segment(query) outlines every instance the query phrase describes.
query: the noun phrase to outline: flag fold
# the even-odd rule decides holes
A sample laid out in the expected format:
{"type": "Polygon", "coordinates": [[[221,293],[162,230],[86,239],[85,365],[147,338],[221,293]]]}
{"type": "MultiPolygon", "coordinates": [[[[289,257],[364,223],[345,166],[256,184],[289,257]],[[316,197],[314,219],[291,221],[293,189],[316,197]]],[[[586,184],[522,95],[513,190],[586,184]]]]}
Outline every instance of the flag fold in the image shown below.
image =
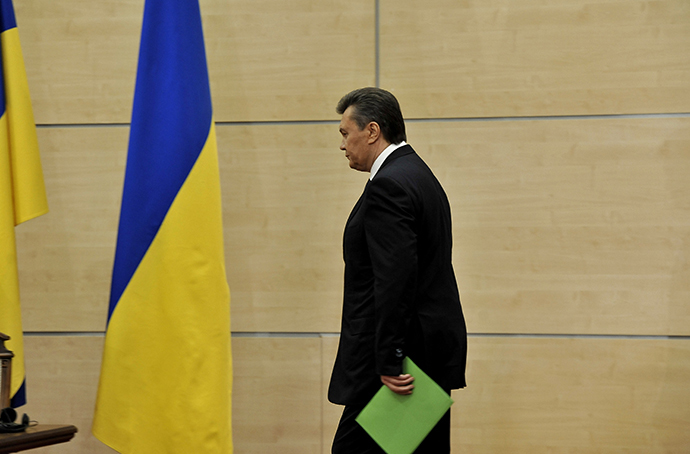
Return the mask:
{"type": "Polygon", "coordinates": [[[21,223],[47,213],[48,209],[35,125],[17,26],[11,0],[0,0],[0,48],[2,54],[0,76],[0,285],[0,331],[12,337],[5,345],[15,354],[12,363],[11,392],[11,406],[16,407],[26,404],[23,332],[21,319],[15,227],[21,223]]]}

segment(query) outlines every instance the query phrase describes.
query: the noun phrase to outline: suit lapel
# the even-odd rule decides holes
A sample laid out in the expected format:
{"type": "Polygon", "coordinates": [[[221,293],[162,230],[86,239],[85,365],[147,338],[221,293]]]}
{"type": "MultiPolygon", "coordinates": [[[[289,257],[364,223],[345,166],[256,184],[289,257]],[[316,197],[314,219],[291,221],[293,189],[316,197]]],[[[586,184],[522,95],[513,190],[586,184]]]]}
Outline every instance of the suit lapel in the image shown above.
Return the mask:
{"type": "Polygon", "coordinates": [[[360,197],[353,208],[349,216],[347,221],[346,226],[350,224],[352,220],[361,207],[362,204],[364,200],[367,189],[371,181],[367,179],[367,182],[363,191],[360,197]]]}

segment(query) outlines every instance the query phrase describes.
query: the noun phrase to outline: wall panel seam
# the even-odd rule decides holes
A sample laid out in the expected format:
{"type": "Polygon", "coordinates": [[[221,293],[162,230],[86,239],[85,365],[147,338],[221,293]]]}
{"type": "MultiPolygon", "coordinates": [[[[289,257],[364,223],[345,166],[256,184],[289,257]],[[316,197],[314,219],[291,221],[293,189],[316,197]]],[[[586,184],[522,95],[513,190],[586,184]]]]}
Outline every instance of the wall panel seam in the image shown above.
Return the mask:
{"type": "MultiPolygon", "coordinates": [[[[404,118],[407,123],[423,123],[442,122],[446,123],[516,121],[542,121],[565,120],[588,120],[611,119],[650,119],[673,118],[690,118],[690,112],[681,112],[679,113],[656,113],[634,114],[611,114],[577,115],[528,116],[471,117],[440,117],[418,118],[404,118]]],[[[215,121],[216,126],[280,126],[303,125],[330,124],[337,125],[340,120],[268,120],[264,121],[215,121]]],[[[62,124],[56,123],[54,124],[37,124],[37,129],[70,128],[90,128],[129,127],[130,123],[68,123],[62,124]]]]}
{"type": "MultiPolygon", "coordinates": [[[[663,335],[633,334],[606,334],[550,333],[468,333],[468,337],[473,338],[532,338],[555,339],[628,339],[661,340],[690,340],[690,335],[663,335]]],[[[232,332],[232,338],[310,338],[337,337],[339,332],[232,332]]],[[[98,331],[28,331],[23,334],[27,337],[104,337],[106,332],[98,331]]]]}
{"type": "Polygon", "coordinates": [[[375,86],[380,88],[380,0],[375,0],[375,86]]]}

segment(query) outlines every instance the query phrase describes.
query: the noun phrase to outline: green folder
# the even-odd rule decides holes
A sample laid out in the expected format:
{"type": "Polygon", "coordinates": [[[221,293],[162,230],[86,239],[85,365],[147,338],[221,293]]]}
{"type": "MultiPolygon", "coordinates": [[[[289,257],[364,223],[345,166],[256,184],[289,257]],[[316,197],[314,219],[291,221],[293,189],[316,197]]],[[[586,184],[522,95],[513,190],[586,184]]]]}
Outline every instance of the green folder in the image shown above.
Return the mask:
{"type": "Polygon", "coordinates": [[[387,454],[411,454],[451,406],[453,401],[445,391],[409,359],[405,358],[403,362],[403,372],[414,376],[414,388],[412,394],[408,396],[397,395],[384,385],[359,414],[356,420],[387,454]]]}

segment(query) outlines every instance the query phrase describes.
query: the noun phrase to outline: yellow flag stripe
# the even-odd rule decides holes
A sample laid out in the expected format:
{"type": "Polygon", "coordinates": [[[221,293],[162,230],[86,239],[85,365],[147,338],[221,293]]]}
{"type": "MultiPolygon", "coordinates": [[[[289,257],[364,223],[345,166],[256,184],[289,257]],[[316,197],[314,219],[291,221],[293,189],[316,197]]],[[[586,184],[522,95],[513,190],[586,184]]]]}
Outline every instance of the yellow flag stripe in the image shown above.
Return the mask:
{"type": "Polygon", "coordinates": [[[124,292],[110,320],[106,339],[93,432],[100,440],[120,452],[143,453],[232,453],[230,406],[231,402],[232,368],[230,357],[230,328],[229,293],[225,275],[218,163],[214,125],[197,161],[174,201],[159,231],[124,292]]]}
{"type": "Polygon", "coordinates": [[[24,63],[19,38],[18,30],[16,27],[1,33],[3,68],[5,88],[8,141],[14,198],[14,216],[16,225],[41,215],[47,213],[48,207],[34,119],[24,63]]]}
{"type": "MultiPolygon", "coordinates": [[[[5,99],[4,113],[0,122],[0,331],[12,337],[6,345],[14,354],[11,382],[11,394],[14,398],[24,382],[25,371],[23,335],[21,316],[15,235],[14,228],[18,224],[46,213],[48,209],[33,114],[19,37],[18,28],[14,27],[0,33],[5,99]]],[[[25,401],[23,395],[14,403],[21,404],[25,401]]]]}
{"type": "Polygon", "coordinates": [[[4,149],[0,149],[0,332],[10,335],[11,339],[6,343],[6,347],[14,353],[11,382],[11,395],[15,394],[23,382],[25,373],[24,369],[22,329],[20,305],[14,218],[12,182],[12,177],[10,165],[10,154],[5,145],[7,141],[7,114],[0,117],[0,143],[4,149]]]}

